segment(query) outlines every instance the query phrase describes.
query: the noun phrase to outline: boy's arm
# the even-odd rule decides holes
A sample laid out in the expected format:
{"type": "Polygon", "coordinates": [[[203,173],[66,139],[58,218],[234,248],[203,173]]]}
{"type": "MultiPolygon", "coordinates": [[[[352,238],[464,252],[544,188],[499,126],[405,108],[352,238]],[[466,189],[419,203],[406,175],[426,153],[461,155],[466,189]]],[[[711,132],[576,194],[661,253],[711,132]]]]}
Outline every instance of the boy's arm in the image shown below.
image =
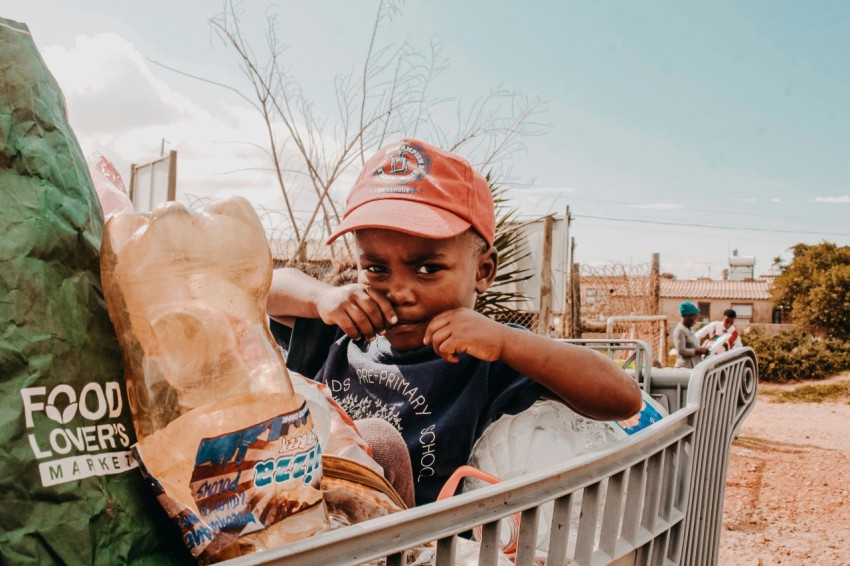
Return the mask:
{"type": "Polygon", "coordinates": [[[267,300],[267,314],[273,318],[289,326],[294,318],[320,318],[316,306],[317,297],[327,288],[332,286],[318,280],[296,269],[290,268],[280,268],[273,271],[270,290],[267,300]]]}
{"type": "Polygon", "coordinates": [[[486,361],[502,361],[520,373],[548,388],[578,413],[599,420],[625,420],[640,411],[642,400],[638,384],[613,361],[589,348],[556,341],[522,329],[512,328],[494,321],[469,309],[457,309],[434,317],[424,342],[433,344],[435,351],[448,361],[457,361],[457,353],[464,352],[486,361]]]}
{"type": "Polygon", "coordinates": [[[713,329],[716,324],[716,320],[708,323],[696,331],[694,334],[697,338],[701,339],[709,333],[713,329]]]}
{"type": "Polygon", "coordinates": [[[640,411],[642,400],[638,383],[613,361],[590,348],[560,342],[527,331],[504,326],[505,332],[501,360],[519,372],[540,383],[557,395],[574,410],[586,416],[599,420],[617,420],[629,418],[640,411]]]}
{"type": "Polygon", "coordinates": [[[362,284],[357,283],[336,287],[318,280],[296,269],[290,268],[282,268],[273,271],[272,283],[267,300],[267,314],[281,323],[291,326],[295,318],[319,318],[327,324],[339,326],[350,338],[365,338],[370,339],[398,320],[387,298],[362,284]]]}

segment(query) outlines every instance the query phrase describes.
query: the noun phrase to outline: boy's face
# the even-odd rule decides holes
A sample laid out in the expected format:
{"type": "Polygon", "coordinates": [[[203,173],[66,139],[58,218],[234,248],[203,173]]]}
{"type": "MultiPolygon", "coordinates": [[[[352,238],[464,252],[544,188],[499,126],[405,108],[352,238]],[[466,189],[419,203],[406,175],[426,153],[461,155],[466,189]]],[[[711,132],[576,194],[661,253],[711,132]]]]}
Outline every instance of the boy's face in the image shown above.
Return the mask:
{"type": "Polygon", "coordinates": [[[479,240],[467,234],[447,239],[429,239],[384,229],[357,230],[355,236],[359,282],[383,293],[391,303],[398,318],[398,323],[387,330],[386,337],[395,350],[408,350],[421,347],[428,324],[436,315],[451,309],[474,306],[476,293],[483,293],[495,277],[496,267],[496,253],[493,247],[484,252],[478,245],[479,240]]]}

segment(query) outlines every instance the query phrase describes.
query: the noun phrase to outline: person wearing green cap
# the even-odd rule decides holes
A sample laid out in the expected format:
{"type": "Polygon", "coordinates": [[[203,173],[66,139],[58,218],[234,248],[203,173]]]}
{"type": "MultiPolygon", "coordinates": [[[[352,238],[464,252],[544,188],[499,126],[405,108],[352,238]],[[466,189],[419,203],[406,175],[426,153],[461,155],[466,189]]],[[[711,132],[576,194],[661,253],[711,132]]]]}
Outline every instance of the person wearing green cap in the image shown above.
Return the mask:
{"type": "Polygon", "coordinates": [[[699,308],[691,302],[685,301],[680,304],[679,309],[682,319],[673,330],[673,341],[675,349],[677,353],[677,357],[674,367],[679,368],[692,368],[701,360],[703,355],[707,353],[707,348],[700,346],[700,341],[691,330],[699,317],[700,313],[699,308]]]}

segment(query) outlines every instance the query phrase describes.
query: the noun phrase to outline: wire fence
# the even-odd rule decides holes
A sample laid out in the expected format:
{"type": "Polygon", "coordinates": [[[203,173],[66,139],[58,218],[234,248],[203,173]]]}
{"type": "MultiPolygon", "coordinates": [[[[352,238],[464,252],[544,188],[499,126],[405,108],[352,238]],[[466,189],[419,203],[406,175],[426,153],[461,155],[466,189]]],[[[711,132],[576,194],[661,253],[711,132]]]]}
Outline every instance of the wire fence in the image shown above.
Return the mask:
{"type": "MultiPolygon", "coordinates": [[[[612,263],[596,266],[583,265],[580,270],[581,302],[581,316],[586,322],[595,321],[597,329],[611,317],[634,317],[658,314],[658,298],[653,279],[651,263],[629,265],[612,263]]],[[[612,338],[635,339],[642,340],[655,347],[659,344],[666,344],[666,326],[656,321],[614,321],[610,329],[612,338]]]]}
{"type": "MultiPolygon", "coordinates": [[[[579,291],[581,315],[585,336],[606,335],[606,322],[609,317],[623,317],[656,314],[650,273],[651,264],[636,265],[608,264],[600,266],[581,266],[579,291]]],[[[307,261],[295,262],[291,260],[293,242],[272,244],[276,267],[293,266],[319,279],[334,285],[340,285],[357,281],[356,264],[352,258],[344,253],[329,254],[323,242],[307,241],[307,261]]],[[[492,317],[499,322],[518,325],[532,331],[556,338],[570,337],[564,323],[564,313],[553,313],[548,329],[539,328],[540,312],[512,308],[508,305],[492,317]]],[[[611,337],[643,340],[655,347],[659,342],[660,333],[665,331],[657,321],[615,321],[612,326],[611,337]]]]}
{"type": "Polygon", "coordinates": [[[516,310],[511,312],[502,312],[492,317],[501,323],[518,325],[533,331],[537,331],[539,316],[539,312],[533,312],[516,310]]]}
{"type": "Polygon", "coordinates": [[[650,312],[653,308],[651,301],[652,295],[650,276],[651,264],[628,265],[611,263],[597,266],[582,265],[580,270],[581,278],[582,317],[591,320],[604,320],[611,316],[654,314],[650,312]]]}
{"type": "MultiPolygon", "coordinates": [[[[571,337],[567,322],[571,313],[553,312],[549,318],[548,328],[540,328],[542,313],[536,310],[527,310],[529,301],[520,302],[525,309],[513,307],[508,301],[492,317],[500,322],[515,324],[535,332],[558,338],[600,337],[606,335],[606,321],[610,317],[657,315],[658,303],[654,295],[651,263],[632,264],[607,263],[600,265],[580,265],[578,272],[578,282],[567,283],[574,286],[572,293],[565,293],[577,303],[580,314],[582,333],[571,337]]],[[[259,208],[257,212],[267,231],[275,267],[288,266],[296,267],[317,278],[336,286],[357,281],[356,262],[346,239],[340,238],[330,246],[325,243],[324,232],[315,225],[309,238],[298,244],[299,240],[291,230],[277,216],[280,212],[259,208]]],[[[657,322],[614,322],[609,337],[642,340],[656,348],[663,331],[666,344],[666,329],[657,322]]],[[[528,290],[532,295],[541,296],[541,289],[528,290]]]]}

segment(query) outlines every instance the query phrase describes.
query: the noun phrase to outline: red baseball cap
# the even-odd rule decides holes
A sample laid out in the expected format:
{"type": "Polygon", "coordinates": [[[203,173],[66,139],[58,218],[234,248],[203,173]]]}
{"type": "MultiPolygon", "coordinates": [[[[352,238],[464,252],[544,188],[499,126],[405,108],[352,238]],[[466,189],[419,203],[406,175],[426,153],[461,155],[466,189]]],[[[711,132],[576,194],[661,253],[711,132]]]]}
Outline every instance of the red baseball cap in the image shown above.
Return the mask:
{"type": "Polygon", "coordinates": [[[328,239],[328,244],[343,234],[359,229],[376,228],[389,229],[425,238],[440,239],[453,237],[472,227],[492,246],[494,240],[495,216],[492,194],[487,182],[466,160],[449,152],[417,140],[406,138],[385,146],[368,160],[347,197],[342,221],[328,239]]]}

